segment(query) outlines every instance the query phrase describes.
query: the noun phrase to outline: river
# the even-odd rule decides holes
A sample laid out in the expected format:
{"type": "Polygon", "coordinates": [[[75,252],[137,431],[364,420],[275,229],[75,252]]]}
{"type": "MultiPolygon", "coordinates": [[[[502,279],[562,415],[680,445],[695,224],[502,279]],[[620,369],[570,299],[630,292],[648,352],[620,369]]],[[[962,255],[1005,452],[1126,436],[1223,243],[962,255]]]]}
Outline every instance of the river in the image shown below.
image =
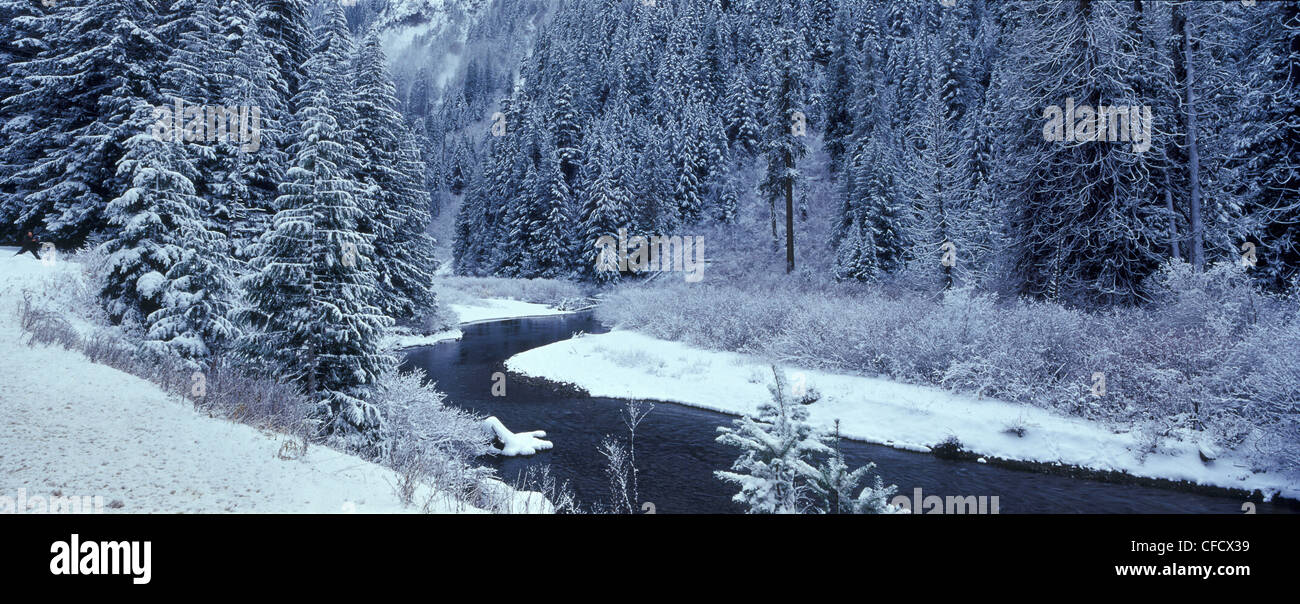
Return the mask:
{"type": "MultiPolygon", "coordinates": [[[[505,397],[492,397],[493,373],[505,371],[504,362],[514,354],[569,338],[577,332],[600,333],[606,331],[589,313],[505,320],[462,326],[463,339],[407,350],[404,366],[423,368],[454,405],[498,418],[512,431],[545,430],[556,447],[530,457],[486,459],[510,483],[530,466],[550,464],[552,475],[569,484],[582,504],[609,501],[604,459],[597,450],[604,435],[627,437],[620,415],[626,401],[572,395],[563,388],[541,381],[507,376],[505,397]]],[[[974,462],[945,460],[931,455],[845,440],[842,447],[852,467],[874,461],[886,484],[898,485],[900,494],[911,495],[920,487],[923,495],[997,497],[1000,513],[1242,513],[1243,500],[1168,489],[1111,483],[1009,469],[974,462]]],[[[715,442],[717,427],[730,424],[732,416],[682,405],[658,403],[639,428],[636,439],[641,501],[653,503],[655,513],[734,513],[742,510],[729,500],[736,488],[715,478],[712,471],[729,468],[738,450],[715,442]]],[[[1290,506],[1257,504],[1256,513],[1295,512],[1290,506]]]]}

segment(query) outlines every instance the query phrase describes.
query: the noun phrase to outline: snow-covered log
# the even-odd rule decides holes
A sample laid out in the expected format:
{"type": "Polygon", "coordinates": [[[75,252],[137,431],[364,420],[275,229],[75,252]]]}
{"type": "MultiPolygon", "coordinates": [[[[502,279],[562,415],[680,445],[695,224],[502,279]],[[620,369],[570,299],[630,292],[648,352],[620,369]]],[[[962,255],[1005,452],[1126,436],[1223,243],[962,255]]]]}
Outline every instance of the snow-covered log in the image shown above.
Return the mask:
{"type": "Polygon", "coordinates": [[[532,455],[539,451],[551,449],[554,443],[541,438],[546,436],[545,431],[539,430],[515,434],[507,429],[500,420],[493,416],[484,420],[483,424],[485,428],[491,431],[495,439],[502,444],[501,454],[507,456],[532,455]]]}

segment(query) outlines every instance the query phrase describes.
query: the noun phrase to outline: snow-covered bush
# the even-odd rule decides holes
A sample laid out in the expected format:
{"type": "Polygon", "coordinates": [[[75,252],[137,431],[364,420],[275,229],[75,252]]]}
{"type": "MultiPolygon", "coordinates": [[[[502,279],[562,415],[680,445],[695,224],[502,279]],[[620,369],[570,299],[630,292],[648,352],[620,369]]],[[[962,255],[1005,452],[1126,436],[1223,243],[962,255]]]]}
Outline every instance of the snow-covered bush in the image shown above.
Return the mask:
{"type": "Polygon", "coordinates": [[[491,451],[490,439],[481,426],[482,418],[471,413],[445,404],[445,395],[437,390],[434,383],[426,383],[424,372],[418,370],[410,372],[389,372],[382,376],[372,402],[384,418],[384,445],[380,460],[398,471],[410,483],[428,483],[437,490],[465,498],[478,490],[481,482],[490,478],[493,473],[491,469],[474,465],[472,460],[491,451]]]}
{"type": "Polygon", "coordinates": [[[757,353],[776,361],[809,368],[879,376],[907,383],[941,386],[957,392],[1048,408],[1137,430],[1153,439],[1200,440],[1250,456],[1262,467],[1300,468],[1300,327],[1300,301],[1266,295],[1254,287],[1243,267],[1224,263],[1198,273],[1183,263],[1172,263],[1151,278],[1149,305],[1089,312],[1049,302],[999,298],[990,293],[959,289],[937,295],[893,286],[833,285],[761,277],[725,283],[626,285],[611,292],[595,316],[617,326],[710,349],[757,353]]]}
{"type": "Polygon", "coordinates": [[[136,346],[111,329],[100,328],[85,339],[83,352],[90,361],[128,372],[134,363],[136,346]]]}
{"type": "Polygon", "coordinates": [[[195,389],[195,373],[189,373],[190,388],[188,396],[198,408],[257,427],[287,434],[310,440],[314,435],[313,424],[307,419],[308,399],[292,385],[279,380],[256,376],[227,357],[219,357],[213,361],[207,371],[196,375],[202,375],[203,388],[195,389]]]}
{"type": "Polygon", "coordinates": [[[1167,329],[1207,330],[1211,336],[1224,340],[1239,334],[1258,319],[1266,298],[1252,283],[1246,268],[1236,263],[1219,263],[1199,272],[1183,261],[1171,261],[1149,280],[1154,300],[1150,310],[1154,311],[1167,329]]]}
{"type": "Polygon", "coordinates": [[[1292,314],[1280,320],[1258,325],[1233,348],[1214,371],[1202,379],[1203,390],[1214,393],[1212,421],[1208,427],[1217,443],[1230,447],[1251,443],[1253,449],[1265,452],[1276,452],[1288,467],[1300,469],[1300,316],[1292,314]]]}
{"type": "Polygon", "coordinates": [[[656,288],[631,286],[612,291],[606,303],[596,309],[597,318],[666,339],[676,340],[707,347],[741,351],[757,351],[765,347],[767,342],[781,332],[787,315],[792,310],[788,301],[764,296],[749,297],[749,292],[730,286],[702,286],[698,284],[668,283],[656,288]],[[647,309],[646,304],[658,305],[656,309],[647,309]],[[743,298],[744,304],[736,304],[743,298]]]}

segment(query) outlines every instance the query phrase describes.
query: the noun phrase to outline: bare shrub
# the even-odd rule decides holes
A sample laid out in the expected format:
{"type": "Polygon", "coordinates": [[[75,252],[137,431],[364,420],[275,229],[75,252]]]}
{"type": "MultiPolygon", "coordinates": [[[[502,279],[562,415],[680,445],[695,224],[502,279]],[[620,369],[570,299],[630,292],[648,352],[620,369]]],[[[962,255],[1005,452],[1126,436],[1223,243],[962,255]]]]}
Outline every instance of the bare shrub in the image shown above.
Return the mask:
{"type": "Polygon", "coordinates": [[[457,501],[468,501],[479,495],[483,481],[493,478],[492,469],[474,465],[474,459],[491,451],[490,437],[481,427],[482,417],[445,404],[445,395],[437,390],[434,383],[425,383],[425,372],[419,370],[405,373],[391,372],[381,377],[372,402],[384,418],[384,447],[379,460],[396,471],[399,479],[395,489],[404,502],[409,503],[421,484],[427,484],[436,490],[450,495],[457,501]]]}
{"type": "Polygon", "coordinates": [[[632,514],[636,503],[631,493],[632,488],[631,471],[632,462],[628,448],[624,442],[607,434],[601,441],[598,451],[607,461],[605,471],[606,476],[609,482],[611,512],[617,514],[632,514]]]}
{"type": "MultiPolygon", "coordinates": [[[[548,501],[555,514],[581,514],[582,510],[568,481],[560,481],[553,476],[549,464],[538,466],[530,466],[511,483],[510,487],[517,492],[530,492],[539,493],[548,501]]],[[[506,506],[499,499],[485,502],[487,509],[500,513],[536,513],[547,510],[533,510],[527,505],[522,509],[512,506],[506,506]]]]}
{"type": "Polygon", "coordinates": [[[109,366],[124,371],[131,372],[135,361],[135,347],[120,336],[108,330],[97,330],[84,340],[83,354],[92,362],[109,366]]]}
{"type": "Polygon", "coordinates": [[[28,335],[28,345],[54,345],[71,350],[78,350],[83,342],[80,335],[74,327],[58,313],[41,307],[33,302],[29,292],[24,292],[23,299],[19,307],[20,328],[28,335]]]}
{"type": "MultiPolygon", "coordinates": [[[[307,441],[315,436],[314,424],[308,417],[309,400],[296,386],[267,377],[257,375],[226,357],[219,357],[211,362],[205,372],[201,372],[206,386],[201,396],[191,387],[188,397],[192,399],[196,407],[258,428],[282,433],[298,438],[304,451],[307,441]]],[[[192,373],[186,379],[192,386],[193,378],[192,373]]]]}

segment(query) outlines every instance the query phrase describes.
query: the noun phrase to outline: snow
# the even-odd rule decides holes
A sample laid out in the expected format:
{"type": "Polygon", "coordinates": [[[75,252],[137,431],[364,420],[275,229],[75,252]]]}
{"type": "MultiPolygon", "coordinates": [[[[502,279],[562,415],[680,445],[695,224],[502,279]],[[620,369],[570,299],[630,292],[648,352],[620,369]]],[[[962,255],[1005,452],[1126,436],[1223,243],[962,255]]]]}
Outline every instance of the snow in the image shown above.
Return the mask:
{"type": "Polygon", "coordinates": [[[160,273],[156,271],[150,271],[139,278],[136,284],[138,292],[145,298],[153,298],[158,294],[166,282],[165,277],[160,273]]]}
{"type": "Polygon", "coordinates": [[[496,416],[486,418],[483,423],[486,429],[491,430],[495,436],[502,444],[503,448],[499,453],[504,456],[526,456],[535,454],[539,451],[552,449],[554,444],[541,438],[546,436],[546,432],[539,430],[527,432],[512,433],[496,416]]]}
{"type": "MultiPolygon", "coordinates": [[[[44,346],[30,347],[21,342],[16,309],[24,289],[41,290],[56,275],[79,277],[80,264],[62,261],[47,267],[29,256],[11,257],[16,248],[0,248],[0,413],[0,495],[16,499],[21,488],[28,498],[53,496],[103,497],[106,512],[147,513],[382,513],[419,512],[425,500],[433,512],[484,512],[426,489],[415,496],[415,506],[404,506],[394,491],[399,477],[387,468],[323,446],[309,446],[305,455],[287,460],[279,454],[289,437],[197,413],[189,403],[167,395],[150,382],[85,359],[80,353],[44,346]]],[[[514,512],[546,512],[550,505],[537,493],[518,493],[504,505],[514,512]]],[[[511,489],[502,483],[494,486],[506,494],[511,489]]]]}
{"type": "MultiPolygon", "coordinates": [[[[875,378],[811,371],[785,366],[792,384],[819,390],[822,399],[811,405],[810,422],[827,429],[839,418],[844,437],[922,452],[954,435],[966,449],[979,455],[1067,465],[1247,490],[1259,489],[1267,495],[1300,496],[1300,481],[1293,477],[1251,472],[1241,460],[1225,453],[1209,463],[1200,460],[1199,443],[1170,441],[1161,452],[1141,456],[1135,434],[1078,418],[1065,417],[1044,409],[958,395],[938,389],[897,383],[875,378]],[[1025,426],[1023,437],[1007,431],[1011,426],[1025,426]]],[[[527,351],[510,358],[505,365],[512,372],[573,384],[598,397],[645,399],[678,403],[727,413],[754,415],[758,403],[770,397],[766,386],[772,377],[767,362],[756,356],[704,350],[623,330],[603,334],[585,335],[527,351]]]]}
{"type": "MultiPolygon", "coordinates": [[[[555,309],[545,305],[506,299],[484,298],[469,304],[454,304],[448,305],[460,319],[462,326],[483,322],[511,319],[559,315],[574,312],[555,309]]],[[[395,331],[389,335],[385,342],[386,347],[399,349],[433,345],[443,341],[460,340],[464,334],[458,327],[437,333],[425,335],[413,334],[403,331],[395,331]]]]}
{"type": "Polygon", "coordinates": [[[442,341],[459,340],[464,336],[460,329],[451,329],[433,334],[423,335],[397,332],[390,335],[386,342],[386,346],[398,349],[432,345],[442,341]]]}
{"type": "Polygon", "coordinates": [[[453,304],[448,306],[459,316],[462,325],[497,320],[570,314],[572,311],[559,310],[545,305],[514,300],[495,298],[487,298],[471,305],[467,304],[453,304]]]}

